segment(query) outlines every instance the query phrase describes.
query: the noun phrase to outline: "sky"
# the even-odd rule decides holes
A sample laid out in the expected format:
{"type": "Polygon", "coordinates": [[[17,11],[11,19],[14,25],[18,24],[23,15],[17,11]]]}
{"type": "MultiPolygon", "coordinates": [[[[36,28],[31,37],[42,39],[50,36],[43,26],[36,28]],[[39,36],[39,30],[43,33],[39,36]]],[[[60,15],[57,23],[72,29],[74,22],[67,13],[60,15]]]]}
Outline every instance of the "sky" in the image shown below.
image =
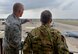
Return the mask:
{"type": "Polygon", "coordinates": [[[25,9],[22,17],[20,18],[24,18],[33,19],[34,18],[39,19],[40,17],[41,12],[45,10],[50,10],[52,14],[54,19],[78,19],[78,0],[0,0],[0,18],[7,18],[8,15],[12,14],[12,10],[14,3],[19,2],[23,4],[24,5],[24,9],[25,9]]]}

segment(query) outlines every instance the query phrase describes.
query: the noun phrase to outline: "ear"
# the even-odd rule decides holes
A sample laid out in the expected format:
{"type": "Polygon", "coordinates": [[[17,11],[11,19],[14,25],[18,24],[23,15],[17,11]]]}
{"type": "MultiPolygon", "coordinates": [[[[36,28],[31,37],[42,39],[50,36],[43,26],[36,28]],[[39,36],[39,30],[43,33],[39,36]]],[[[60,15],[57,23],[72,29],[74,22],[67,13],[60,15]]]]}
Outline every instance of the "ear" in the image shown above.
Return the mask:
{"type": "Polygon", "coordinates": [[[50,19],[50,24],[52,21],[52,19],[50,19]]]}
{"type": "Polygon", "coordinates": [[[20,13],[20,10],[17,11],[20,13]]]}

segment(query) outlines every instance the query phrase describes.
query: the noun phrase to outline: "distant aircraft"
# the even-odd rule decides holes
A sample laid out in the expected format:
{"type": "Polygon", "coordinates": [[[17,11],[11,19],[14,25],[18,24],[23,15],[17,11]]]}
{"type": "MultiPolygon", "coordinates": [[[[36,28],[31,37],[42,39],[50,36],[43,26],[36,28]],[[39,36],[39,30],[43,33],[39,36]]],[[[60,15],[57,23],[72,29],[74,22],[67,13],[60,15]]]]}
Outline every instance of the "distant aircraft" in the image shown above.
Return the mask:
{"type": "MultiPolygon", "coordinates": [[[[62,34],[63,36],[67,36],[67,37],[74,37],[74,38],[78,38],[78,31],[64,31],[64,32],[62,32],[62,34]]],[[[78,49],[72,45],[70,43],[68,44],[69,45],[68,47],[69,47],[70,54],[78,54],[78,49]],[[70,45],[69,44],[70,44],[70,45]],[[71,45],[71,46],[70,45],[71,45]]]]}
{"type": "Polygon", "coordinates": [[[67,31],[65,35],[66,36],[71,37],[78,38],[78,31],[67,31]]]}

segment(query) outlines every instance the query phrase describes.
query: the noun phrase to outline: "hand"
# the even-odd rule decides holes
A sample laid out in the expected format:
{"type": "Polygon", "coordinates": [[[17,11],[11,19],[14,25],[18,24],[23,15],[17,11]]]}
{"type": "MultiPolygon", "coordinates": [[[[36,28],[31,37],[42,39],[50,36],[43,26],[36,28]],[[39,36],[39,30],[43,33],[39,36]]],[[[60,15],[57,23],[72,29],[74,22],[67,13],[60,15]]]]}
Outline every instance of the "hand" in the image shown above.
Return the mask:
{"type": "Polygon", "coordinates": [[[30,22],[32,22],[32,19],[27,20],[30,22]]]}
{"type": "Polygon", "coordinates": [[[29,19],[26,19],[27,22],[31,22],[33,20],[29,19]]]}
{"type": "Polygon", "coordinates": [[[28,19],[28,23],[29,22],[33,24],[32,19],[28,19]]]}
{"type": "Polygon", "coordinates": [[[22,40],[21,43],[18,48],[19,48],[19,50],[23,49],[24,43],[22,40]]]}

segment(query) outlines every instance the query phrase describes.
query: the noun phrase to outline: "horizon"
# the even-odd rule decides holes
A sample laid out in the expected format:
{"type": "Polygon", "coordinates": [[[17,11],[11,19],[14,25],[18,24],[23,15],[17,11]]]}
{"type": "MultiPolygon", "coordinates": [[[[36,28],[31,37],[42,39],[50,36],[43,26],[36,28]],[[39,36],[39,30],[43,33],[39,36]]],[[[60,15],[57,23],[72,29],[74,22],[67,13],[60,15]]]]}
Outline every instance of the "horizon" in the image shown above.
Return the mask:
{"type": "MultiPolygon", "coordinates": [[[[66,18],[65,19],[63,18],[65,20],[78,20],[78,19],[74,18],[68,18],[70,19],[66,18]]],[[[62,18],[52,18],[53,20],[56,19],[58,20],[62,18]]],[[[0,18],[0,20],[4,20],[8,18],[0,18]]],[[[39,21],[39,18],[28,18],[31,19],[38,19],[39,21]]],[[[27,18],[19,18],[22,19],[29,19],[27,18]]]]}

